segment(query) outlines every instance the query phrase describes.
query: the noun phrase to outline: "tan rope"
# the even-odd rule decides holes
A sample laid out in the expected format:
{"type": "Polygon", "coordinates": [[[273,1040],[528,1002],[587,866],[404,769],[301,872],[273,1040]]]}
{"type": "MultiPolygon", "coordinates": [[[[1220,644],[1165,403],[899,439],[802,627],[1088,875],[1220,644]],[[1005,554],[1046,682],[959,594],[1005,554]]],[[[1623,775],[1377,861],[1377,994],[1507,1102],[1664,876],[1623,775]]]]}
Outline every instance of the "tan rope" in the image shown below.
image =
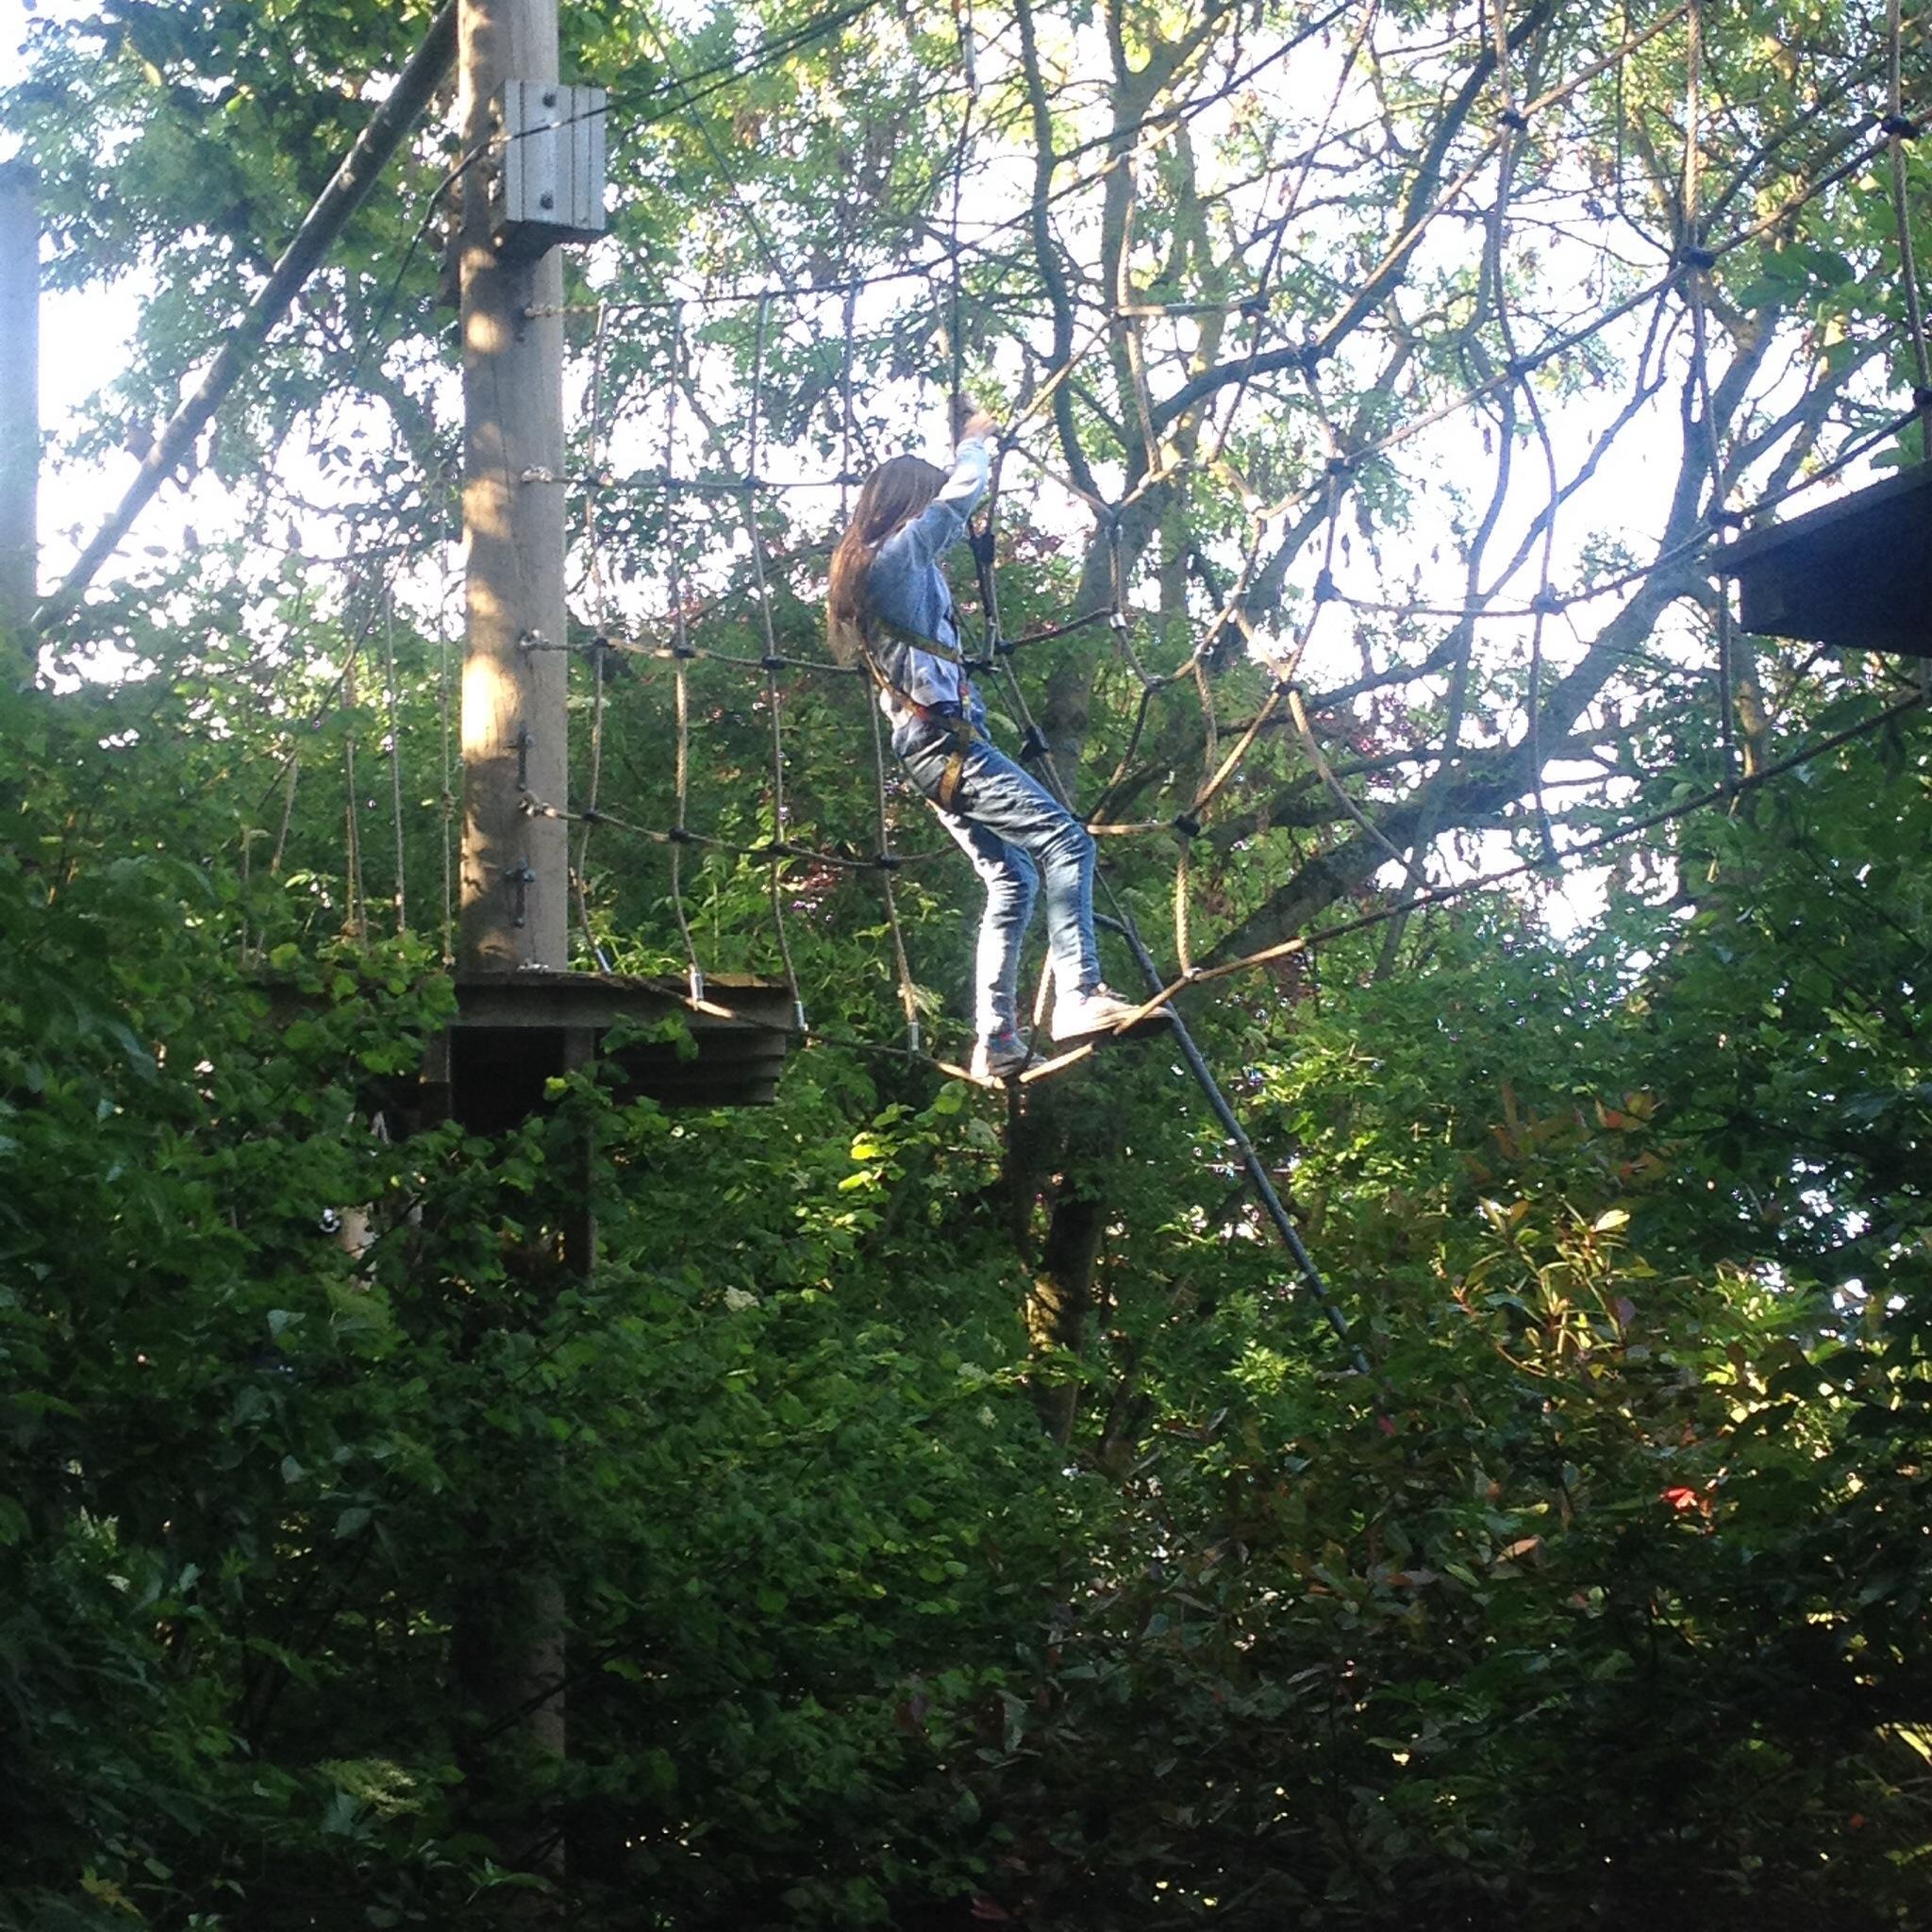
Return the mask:
{"type": "MultiPolygon", "coordinates": [[[[690,763],[690,719],[688,672],[691,651],[687,636],[679,535],[667,504],[665,539],[674,640],[671,654],[675,667],[675,737],[674,836],[670,841],[669,879],[670,894],[686,958],[688,980],[692,1001],[705,1000],[705,979],[684,900],[681,873],[682,847],[687,839],[690,763]]],[[[677,400],[683,381],[683,341],[682,308],[673,308],[672,319],[671,377],[666,389],[665,437],[667,470],[675,462],[677,400]]]]}
{"type": "MultiPolygon", "coordinates": [[[[790,851],[786,843],[785,755],[782,718],[783,695],[778,677],[780,660],[772,613],[763,541],[754,495],[748,491],[742,499],[745,524],[750,542],[757,607],[766,647],[764,664],[772,754],[772,801],[774,834],[768,863],[768,893],[780,957],[799,1031],[808,1030],[786,920],[780,870],[790,851]]],[[[748,425],[746,475],[755,476],[761,419],[770,301],[758,305],[755,341],[753,380],[748,425]]]]}
{"type": "Polygon", "coordinates": [[[389,730],[389,761],[391,777],[395,866],[393,905],[397,934],[408,933],[405,825],[401,761],[400,700],[394,648],[394,610],[393,585],[385,586],[383,606],[386,697],[389,730]]]}

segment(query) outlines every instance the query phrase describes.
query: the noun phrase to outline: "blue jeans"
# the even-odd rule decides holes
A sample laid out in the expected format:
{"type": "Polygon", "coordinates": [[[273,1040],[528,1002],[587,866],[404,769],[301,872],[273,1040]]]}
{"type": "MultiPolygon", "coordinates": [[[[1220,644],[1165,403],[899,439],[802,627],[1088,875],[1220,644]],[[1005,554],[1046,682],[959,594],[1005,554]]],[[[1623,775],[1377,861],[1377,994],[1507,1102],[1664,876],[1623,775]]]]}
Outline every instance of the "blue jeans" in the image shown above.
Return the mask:
{"type": "Polygon", "coordinates": [[[975,731],[951,809],[936,806],[936,793],[955,746],[947,725],[911,719],[894,728],[892,743],[914,784],[934,806],[941,822],[970,858],[988,891],[975,959],[975,1024],[980,1039],[991,1039],[1017,1024],[1017,984],[1023,941],[1036,899],[1043,883],[1049,958],[1058,994],[1067,999],[1100,983],[1100,968],[1093,929],[1092,891],[1095,847],[1091,835],[1039,782],[975,731]]]}

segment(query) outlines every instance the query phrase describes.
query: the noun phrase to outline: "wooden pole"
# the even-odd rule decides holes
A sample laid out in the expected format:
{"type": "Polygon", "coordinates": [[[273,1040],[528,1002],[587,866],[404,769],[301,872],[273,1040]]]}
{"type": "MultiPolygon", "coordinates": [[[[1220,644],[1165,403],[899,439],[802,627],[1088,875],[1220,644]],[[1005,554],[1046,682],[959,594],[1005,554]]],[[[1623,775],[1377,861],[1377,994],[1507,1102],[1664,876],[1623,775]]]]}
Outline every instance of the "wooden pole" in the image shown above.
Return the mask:
{"type": "Polygon", "coordinates": [[[459,0],[458,54],[464,153],[485,152],[465,176],[459,247],[466,434],[463,500],[466,552],[467,633],[461,704],[464,807],[458,960],[459,973],[478,974],[566,965],[567,825],[558,818],[531,815],[531,804],[566,805],[566,691],[563,488],[561,258],[555,246],[531,258],[499,251],[491,233],[491,188],[503,158],[491,106],[506,80],[555,81],[558,73],[557,0],[459,0]]]}
{"type": "MultiPolygon", "coordinates": [[[[458,976],[498,976],[566,966],[567,824],[529,808],[567,804],[567,669],[564,591],[561,264],[558,249],[499,248],[491,202],[505,155],[496,108],[506,81],[554,82],[558,78],[558,0],[458,0],[458,55],[463,154],[475,158],[464,177],[458,248],[465,433],[463,496],[467,617],[460,712],[464,810],[457,957],[458,976]]],[[[478,1580],[459,1611],[453,1635],[455,1661],[475,1712],[493,1730],[509,1722],[527,1748],[559,1760],[566,1751],[566,1617],[558,1578],[540,1566],[478,1580]]],[[[559,1874],[562,1843],[534,1813],[517,1817],[524,1785],[487,1751],[471,1769],[477,1803],[501,1820],[509,1857],[559,1874]]],[[[552,1268],[584,1264],[561,1235],[552,1268]]],[[[549,1907],[537,1899],[530,1915],[546,1922],[549,1907]]]]}
{"type": "Polygon", "coordinates": [[[0,673],[16,681],[31,674],[31,655],[25,647],[26,629],[37,597],[37,496],[40,450],[39,375],[40,229],[34,178],[27,164],[15,162],[0,168],[0,673]]]}
{"type": "Polygon", "coordinates": [[[119,505],[92,539],[64,580],[33,615],[34,630],[44,632],[74,611],[90,583],[166,478],[191,454],[197,436],[218,409],[328,250],[447,73],[454,43],[456,0],[449,1],[412,57],[274,267],[270,276],[192,392],[163,428],[119,505]]]}

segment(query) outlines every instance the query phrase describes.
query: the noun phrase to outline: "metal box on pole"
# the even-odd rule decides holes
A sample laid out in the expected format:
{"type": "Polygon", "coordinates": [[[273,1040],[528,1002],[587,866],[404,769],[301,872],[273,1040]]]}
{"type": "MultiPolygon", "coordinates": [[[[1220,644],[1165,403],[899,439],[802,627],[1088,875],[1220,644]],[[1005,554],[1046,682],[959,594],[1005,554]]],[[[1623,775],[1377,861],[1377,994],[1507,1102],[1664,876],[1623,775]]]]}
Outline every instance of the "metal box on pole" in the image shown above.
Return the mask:
{"type": "Polygon", "coordinates": [[[557,244],[594,241],[605,232],[606,94],[604,89],[510,79],[494,97],[493,111],[503,146],[492,192],[491,224],[495,243],[506,257],[533,257],[557,244]]]}

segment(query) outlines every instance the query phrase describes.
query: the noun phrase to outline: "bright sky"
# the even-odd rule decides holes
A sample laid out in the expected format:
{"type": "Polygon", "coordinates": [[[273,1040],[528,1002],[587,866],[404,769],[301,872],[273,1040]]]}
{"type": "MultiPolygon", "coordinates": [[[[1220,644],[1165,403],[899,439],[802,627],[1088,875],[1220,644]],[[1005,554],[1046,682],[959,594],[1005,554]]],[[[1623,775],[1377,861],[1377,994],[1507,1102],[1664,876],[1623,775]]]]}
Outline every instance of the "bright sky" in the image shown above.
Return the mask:
{"type": "MultiPolygon", "coordinates": [[[[120,367],[139,312],[140,291],[132,284],[103,291],[49,292],[42,299],[40,354],[41,413],[43,431],[57,437],[74,410],[120,367]]],[[[43,468],[41,487],[42,581],[49,586],[70,563],[86,533],[102,520],[134,473],[137,464],[130,455],[107,465],[81,470],[49,464],[43,468]]],[[[30,20],[69,17],[93,10],[80,0],[0,0],[0,85],[12,86],[24,73],[20,52],[30,20]]],[[[178,501],[155,505],[156,530],[177,536],[184,516],[178,501]]],[[[159,541],[143,524],[134,541],[159,541]]]]}

